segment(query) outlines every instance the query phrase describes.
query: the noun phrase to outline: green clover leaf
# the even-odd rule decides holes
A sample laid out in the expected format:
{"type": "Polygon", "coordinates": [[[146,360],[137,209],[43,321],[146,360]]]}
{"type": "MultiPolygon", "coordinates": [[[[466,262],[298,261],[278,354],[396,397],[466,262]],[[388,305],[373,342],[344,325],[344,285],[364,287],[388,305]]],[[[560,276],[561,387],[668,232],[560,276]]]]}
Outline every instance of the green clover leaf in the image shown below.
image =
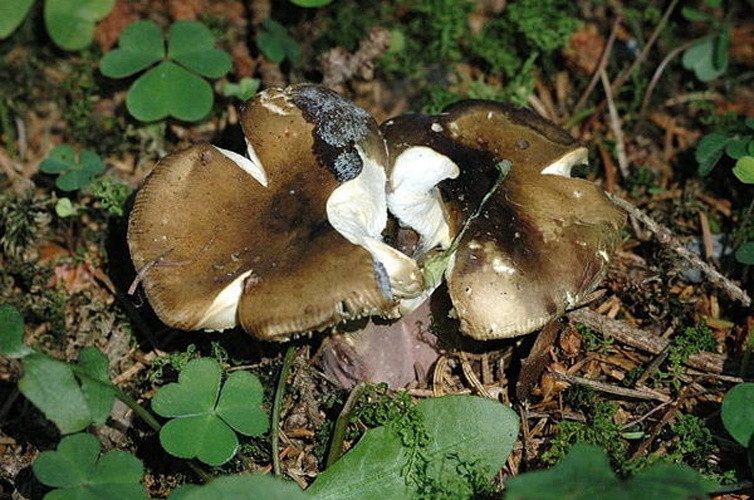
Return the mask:
{"type": "Polygon", "coordinates": [[[106,166],[98,154],[92,151],[83,150],[78,158],[72,146],[65,144],[53,149],[48,156],[40,165],[40,170],[45,173],[52,174],[60,174],[57,178],[55,183],[57,187],[63,191],[75,191],[88,186],[92,181],[93,177],[105,171],[106,166]]]}
{"type": "Polygon", "coordinates": [[[100,445],[97,439],[89,434],[76,434],[62,439],[56,451],[43,451],[33,464],[34,475],[44,484],[59,489],[48,494],[46,498],[62,499],[93,500],[103,498],[140,499],[147,498],[144,489],[140,483],[143,472],[143,465],[137,458],[125,452],[116,450],[105,453],[100,457],[100,445]]]}
{"type": "Polygon", "coordinates": [[[8,37],[22,22],[31,8],[34,0],[17,0],[15,1],[0,2],[0,38],[8,37]]]}
{"type": "Polygon", "coordinates": [[[181,372],[177,383],[171,383],[159,389],[152,401],[152,410],[164,417],[175,417],[162,427],[159,438],[166,451],[181,458],[196,458],[210,465],[221,465],[232,458],[238,447],[237,432],[246,435],[260,435],[268,430],[268,417],[262,409],[263,388],[256,376],[246,372],[233,372],[222,385],[222,370],[218,362],[210,357],[190,361],[181,372]]]}
{"type": "Polygon", "coordinates": [[[186,121],[200,121],[210,112],[214,99],[212,88],[205,78],[219,78],[230,72],[231,60],[228,52],[214,48],[214,39],[208,28],[201,23],[193,21],[178,21],[170,27],[167,48],[160,28],[152,21],[142,21],[130,25],[119,38],[119,48],[107,53],[100,62],[100,71],[109,78],[123,78],[147,69],[132,85],[127,94],[126,107],[135,118],[146,122],[160,120],[169,116],[186,121]]]}
{"type": "Polygon", "coordinates": [[[111,410],[115,397],[113,389],[108,379],[108,361],[106,356],[95,348],[90,347],[82,350],[79,356],[79,365],[74,365],[60,361],[38,352],[34,352],[23,358],[24,374],[18,383],[19,391],[44,413],[46,417],[55,423],[63,434],[78,432],[93,424],[100,425],[104,423],[111,410]]]}
{"type": "Polygon", "coordinates": [[[738,159],[732,171],[737,178],[742,182],[746,184],[754,184],[754,156],[750,156],[743,156],[738,159]]]}
{"type": "Polygon", "coordinates": [[[53,41],[62,48],[68,50],[82,50],[90,44],[94,34],[95,23],[108,15],[115,5],[115,0],[46,0],[44,8],[44,16],[47,29],[53,41]]]}

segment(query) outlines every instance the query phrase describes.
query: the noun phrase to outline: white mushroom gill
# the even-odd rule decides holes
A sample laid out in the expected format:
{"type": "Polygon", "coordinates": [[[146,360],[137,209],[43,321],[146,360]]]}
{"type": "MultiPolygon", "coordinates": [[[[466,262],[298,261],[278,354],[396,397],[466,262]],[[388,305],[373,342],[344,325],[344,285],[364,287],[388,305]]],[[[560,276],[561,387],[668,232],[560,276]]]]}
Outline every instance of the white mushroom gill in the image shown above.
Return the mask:
{"type": "Polygon", "coordinates": [[[446,156],[424,146],[415,146],[405,150],[395,158],[388,185],[387,200],[389,210],[405,226],[413,229],[420,235],[421,241],[415,255],[420,256],[438,245],[444,249],[448,248],[451,243],[450,231],[441,196],[436,186],[443,180],[459,176],[459,167],[446,156]]]}
{"type": "Polygon", "coordinates": [[[233,162],[240,168],[249,174],[263,186],[267,188],[268,182],[266,172],[252,146],[247,142],[250,159],[240,154],[233,151],[221,148],[215,146],[220,152],[233,162]]]}
{"type": "Polygon", "coordinates": [[[569,152],[546,167],[541,172],[541,174],[554,175],[566,177],[571,177],[571,171],[574,166],[579,165],[584,165],[588,163],[588,151],[585,147],[580,147],[569,152]]]}
{"type": "Polygon", "coordinates": [[[251,269],[239,276],[219,293],[205,312],[201,319],[194,328],[198,330],[215,331],[220,331],[231,328],[237,325],[237,311],[240,298],[242,294],[246,278],[252,274],[251,269]]]}
{"type": "Polygon", "coordinates": [[[397,297],[414,296],[421,292],[421,274],[415,261],[382,241],[382,233],[387,223],[387,204],[385,192],[386,178],[383,166],[365,154],[359,146],[355,147],[363,162],[362,172],[355,178],[340,185],[328,198],[326,208],[328,220],[335,230],[352,243],[361,246],[370,252],[374,260],[382,265],[389,276],[393,295],[397,297]]]}

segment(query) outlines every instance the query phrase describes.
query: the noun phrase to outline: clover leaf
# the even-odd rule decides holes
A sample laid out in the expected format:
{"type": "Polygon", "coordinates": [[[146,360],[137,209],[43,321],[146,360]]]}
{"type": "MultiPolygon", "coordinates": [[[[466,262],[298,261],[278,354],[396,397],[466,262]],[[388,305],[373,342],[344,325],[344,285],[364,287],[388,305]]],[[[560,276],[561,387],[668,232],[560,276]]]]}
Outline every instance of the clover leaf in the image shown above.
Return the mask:
{"type": "Polygon", "coordinates": [[[19,391],[44,413],[46,417],[55,423],[63,434],[78,432],[92,424],[99,425],[104,423],[112,407],[115,395],[111,384],[108,379],[108,359],[99,349],[89,347],[82,350],[79,356],[79,365],[74,365],[60,361],[35,351],[23,358],[24,374],[18,383],[19,391]]]}
{"type": "Polygon", "coordinates": [[[262,29],[256,39],[257,45],[262,53],[272,62],[279,63],[287,58],[291,63],[296,64],[300,58],[301,52],[298,44],[288,33],[287,29],[279,23],[273,20],[268,18],[261,25],[262,29]]]}
{"type": "Polygon", "coordinates": [[[238,447],[237,433],[245,435],[261,435],[268,430],[268,419],[261,407],[263,396],[263,388],[257,377],[247,372],[239,371],[230,374],[222,385],[222,369],[216,360],[209,358],[191,360],[179,374],[178,382],[169,384],[159,389],[152,401],[152,408],[160,416],[173,418],[164,425],[160,432],[160,441],[167,452],[182,458],[196,458],[210,465],[221,465],[232,458],[238,447]]]}
{"type": "Polygon", "coordinates": [[[171,116],[184,121],[200,121],[210,112],[214,101],[213,90],[205,78],[219,78],[230,72],[231,60],[228,52],[214,48],[214,39],[209,29],[198,21],[179,21],[170,26],[167,47],[160,28],[152,21],[142,21],[129,25],[120,36],[118,48],[105,54],[100,63],[100,72],[111,78],[123,78],[148,70],[133,82],[127,94],[126,107],[135,118],[145,122],[158,120],[171,116]]]}
{"type": "Polygon", "coordinates": [[[44,15],[46,27],[51,38],[60,47],[67,50],[82,50],[90,44],[94,34],[95,23],[108,15],[115,5],[115,0],[46,0],[44,8],[44,15]]]}
{"type": "Polygon", "coordinates": [[[75,434],[62,439],[56,451],[45,451],[39,455],[33,465],[34,474],[44,484],[58,489],[49,494],[45,498],[59,500],[95,500],[103,498],[134,499],[146,499],[146,492],[140,483],[143,472],[143,465],[137,458],[123,451],[114,450],[99,456],[101,450],[98,440],[90,434],[75,434]]]}
{"type": "Polygon", "coordinates": [[[730,435],[739,443],[747,448],[754,438],[754,383],[740,383],[733,387],[726,393],[721,406],[721,416],[723,424],[730,435]]]}
{"type": "Polygon", "coordinates": [[[603,449],[593,445],[580,443],[575,445],[564,459],[550,470],[532,472],[509,479],[506,483],[506,498],[513,500],[528,498],[535,498],[543,500],[561,500],[565,498],[610,498],[616,500],[642,498],[662,498],[666,500],[685,500],[689,498],[706,498],[714,485],[688,466],[673,464],[656,464],[643,469],[627,481],[620,481],[610,467],[608,458],[603,449]]]}
{"type": "Polygon", "coordinates": [[[42,172],[50,174],[60,174],[57,178],[55,183],[57,187],[63,191],[76,191],[90,185],[93,177],[105,171],[106,166],[98,154],[89,150],[85,150],[77,157],[72,146],[65,144],[54,148],[40,166],[42,172]]]}
{"type": "MultiPolygon", "coordinates": [[[[107,16],[114,6],[116,0],[46,0],[44,8],[44,17],[47,30],[54,43],[65,50],[81,50],[91,43],[93,36],[96,22],[107,16]]],[[[18,28],[31,9],[34,0],[15,0],[0,2],[0,38],[5,38],[18,28]]]]}

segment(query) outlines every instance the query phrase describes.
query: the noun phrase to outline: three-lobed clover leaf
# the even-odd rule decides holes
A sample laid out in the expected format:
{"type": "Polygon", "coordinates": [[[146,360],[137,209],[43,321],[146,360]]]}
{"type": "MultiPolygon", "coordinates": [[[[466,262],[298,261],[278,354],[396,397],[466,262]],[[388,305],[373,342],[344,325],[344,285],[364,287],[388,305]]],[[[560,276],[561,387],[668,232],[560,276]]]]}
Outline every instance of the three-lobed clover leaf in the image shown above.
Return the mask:
{"type": "Polygon", "coordinates": [[[100,63],[100,72],[111,78],[124,78],[149,69],[132,84],[127,94],[126,107],[134,117],[145,122],[158,120],[171,116],[184,121],[199,121],[209,114],[214,100],[212,88],[205,78],[220,78],[230,71],[231,59],[228,52],[214,48],[214,39],[208,28],[200,22],[190,21],[179,21],[170,26],[167,48],[161,29],[152,21],[140,21],[127,27],[121,35],[118,48],[105,54],[100,63]]]}
{"type": "Polygon", "coordinates": [[[143,465],[137,458],[123,451],[113,450],[100,456],[100,445],[97,439],[89,434],[74,434],[61,440],[56,451],[45,451],[39,455],[33,465],[33,471],[40,482],[57,489],[45,496],[45,498],[59,500],[97,500],[103,498],[134,499],[146,499],[146,492],[140,483],[143,472],[143,465]]]}
{"type": "Polygon", "coordinates": [[[78,157],[72,146],[66,144],[55,147],[40,165],[40,171],[50,174],[59,174],[55,183],[57,187],[63,191],[76,191],[90,185],[93,177],[105,171],[106,166],[98,154],[89,150],[82,151],[78,157]]]}
{"type": "Polygon", "coordinates": [[[262,410],[263,388],[257,377],[245,371],[232,372],[222,385],[222,369],[217,361],[211,358],[203,358],[190,361],[179,374],[178,382],[169,384],[159,389],[152,401],[152,410],[164,417],[173,417],[160,430],[160,443],[169,453],[182,458],[196,458],[210,465],[221,465],[232,458],[238,447],[237,433],[250,436],[263,434],[268,428],[267,414],[262,410]]]}
{"type": "MultiPolygon", "coordinates": [[[[44,17],[47,30],[54,43],[65,50],[82,50],[92,42],[96,22],[106,17],[115,5],[115,0],[46,0],[44,7],[44,17]]],[[[4,38],[10,35],[21,24],[28,14],[33,4],[33,0],[14,0],[0,2],[0,38],[4,38]]]]}

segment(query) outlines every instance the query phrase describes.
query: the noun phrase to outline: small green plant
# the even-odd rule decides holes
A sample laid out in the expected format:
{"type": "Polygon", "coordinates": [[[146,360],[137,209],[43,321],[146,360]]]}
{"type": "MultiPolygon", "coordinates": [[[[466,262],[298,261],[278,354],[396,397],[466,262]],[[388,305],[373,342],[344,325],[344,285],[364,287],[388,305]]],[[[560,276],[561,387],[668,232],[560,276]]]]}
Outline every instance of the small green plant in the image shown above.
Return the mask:
{"type": "MultiPolygon", "coordinates": [[[[694,72],[695,76],[702,82],[706,82],[716,79],[727,71],[728,65],[728,54],[730,43],[730,27],[722,23],[707,13],[692,7],[685,6],[682,10],[683,17],[691,22],[710,23],[713,34],[700,40],[687,49],[682,56],[682,63],[683,67],[694,72]]],[[[708,7],[712,9],[721,7],[723,0],[704,0],[708,7]]]]}
{"type": "Polygon", "coordinates": [[[151,21],[140,21],[127,27],[119,38],[119,48],[105,54],[100,62],[100,71],[109,78],[124,78],[148,70],[135,80],[129,89],[126,100],[126,106],[130,114],[139,120],[149,122],[163,119],[169,116],[186,121],[199,121],[206,117],[211,110],[214,100],[213,89],[205,78],[220,78],[231,70],[231,58],[227,52],[214,48],[215,42],[209,29],[201,23],[192,21],[178,21],[171,26],[166,47],[161,28],[151,21]]]}
{"type": "Polygon", "coordinates": [[[178,382],[169,384],[160,388],[152,401],[152,408],[160,416],[173,418],[160,429],[160,441],[165,451],[182,458],[196,458],[209,465],[220,465],[231,459],[235,454],[239,444],[236,432],[249,436],[257,436],[267,432],[269,424],[267,416],[262,409],[263,389],[257,377],[245,371],[232,372],[222,384],[222,368],[214,358],[199,358],[188,362],[180,373],[178,382]]]}
{"type": "Polygon", "coordinates": [[[570,421],[563,421],[558,424],[558,431],[550,449],[541,455],[542,461],[547,464],[554,464],[563,459],[573,446],[579,443],[588,443],[598,446],[607,452],[613,465],[618,468],[623,467],[625,460],[625,454],[628,448],[628,443],[622,436],[622,427],[614,422],[613,416],[617,410],[617,404],[601,401],[596,401],[593,406],[582,409],[586,415],[586,422],[570,421]]]}
{"type": "Polygon", "coordinates": [[[71,145],[64,144],[54,148],[40,166],[40,170],[44,173],[58,175],[55,182],[56,188],[67,192],[79,190],[90,185],[94,177],[104,172],[106,168],[105,164],[97,153],[89,150],[82,151],[78,156],[71,145]]]}
{"type": "Polygon", "coordinates": [[[222,87],[222,94],[226,97],[230,97],[235,98],[243,102],[249,99],[256,94],[261,83],[259,79],[244,77],[237,83],[225,82],[222,87]]]}
{"type": "Polygon", "coordinates": [[[676,334],[672,341],[668,351],[667,362],[667,371],[658,373],[659,380],[668,380],[677,387],[680,383],[680,376],[685,370],[684,365],[688,360],[691,355],[704,351],[712,351],[716,348],[717,343],[706,324],[701,324],[696,327],[687,327],[676,334]]]}
{"type": "Polygon", "coordinates": [[[512,478],[506,482],[506,498],[513,500],[531,498],[546,500],[559,500],[565,498],[608,498],[616,500],[642,498],[663,498],[669,500],[686,500],[690,498],[706,498],[715,485],[706,480],[694,470],[685,466],[666,464],[656,464],[642,470],[626,481],[619,480],[611,469],[607,455],[599,446],[584,444],[576,444],[561,462],[549,470],[529,473],[512,478]]]}
{"type": "Polygon", "coordinates": [[[128,197],[132,194],[132,189],[126,184],[115,176],[96,177],[89,187],[92,194],[100,203],[102,207],[107,213],[116,217],[121,217],[125,215],[125,207],[128,197]]]}
{"type": "Polygon", "coordinates": [[[286,28],[275,20],[268,18],[261,25],[261,30],[256,39],[257,45],[266,58],[275,63],[280,63],[287,59],[294,65],[299,61],[301,55],[301,51],[298,43],[289,34],[286,28]]]}
{"type": "Polygon", "coordinates": [[[34,474],[43,484],[57,489],[45,496],[45,498],[61,500],[94,500],[103,498],[142,499],[146,497],[145,489],[141,484],[143,466],[140,460],[126,452],[115,450],[102,454],[99,441],[90,434],[80,433],[63,438],[55,451],[44,451],[38,456],[33,465],[34,474]]]}
{"type": "Polygon", "coordinates": [[[114,387],[109,381],[107,356],[95,348],[86,348],[81,351],[77,365],[63,362],[25,346],[23,342],[24,323],[20,313],[13,305],[1,305],[0,310],[0,353],[12,358],[21,360],[25,371],[18,383],[19,391],[44,413],[47,418],[56,424],[63,434],[78,432],[93,424],[100,425],[104,423],[111,410],[115,396],[114,387]]]}
{"type": "MultiPolygon", "coordinates": [[[[56,45],[66,50],[74,51],[83,49],[91,43],[96,23],[107,16],[115,5],[115,0],[46,0],[44,6],[44,18],[46,27],[50,37],[56,45]]],[[[0,38],[5,38],[14,32],[27,16],[35,0],[9,0],[0,2],[0,38]]]]}
{"type": "MultiPolygon", "coordinates": [[[[732,171],[735,176],[744,184],[754,184],[754,119],[749,118],[745,120],[742,127],[732,127],[730,131],[723,132],[717,131],[705,135],[698,144],[695,153],[695,157],[698,163],[698,173],[702,176],[708,176],[718,164],[726,157],[735,162],[732,171]]],[[[743,222],[737,230],[740,242],[735,254],[736,259],[739,263],[750,265],[754,264],[754,240],[751,233],[752,229],[751,216],[754,210],[754,200],[743,215],[743,222]]]]}
{"type": "Polygon", "coordinates": [[[575,325],[579,336],[583,340],[586,350],[592,352],[601,350],[613,344],[613,339],[611,338],[600,335],[587,326],[579,323],[575,325]]]}

